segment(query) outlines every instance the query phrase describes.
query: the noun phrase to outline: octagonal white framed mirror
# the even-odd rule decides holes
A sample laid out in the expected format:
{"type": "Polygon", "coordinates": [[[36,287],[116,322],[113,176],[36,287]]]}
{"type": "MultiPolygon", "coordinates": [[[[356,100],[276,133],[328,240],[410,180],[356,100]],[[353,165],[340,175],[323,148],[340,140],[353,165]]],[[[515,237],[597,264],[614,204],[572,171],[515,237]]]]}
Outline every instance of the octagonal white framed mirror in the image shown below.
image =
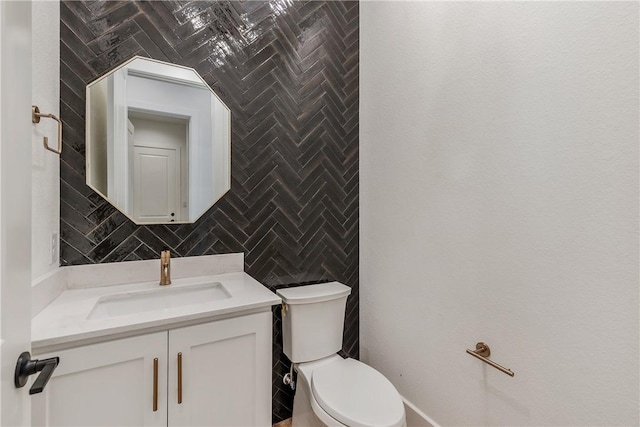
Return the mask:
{"type": "Polygon", "coordinates": [[[90,83],[86,89],[86,181],[89,186],[137,224],[193,223],[230,189],[231,155],[231,112],[194,69],[143,57],[135,57],[90,83]]]}

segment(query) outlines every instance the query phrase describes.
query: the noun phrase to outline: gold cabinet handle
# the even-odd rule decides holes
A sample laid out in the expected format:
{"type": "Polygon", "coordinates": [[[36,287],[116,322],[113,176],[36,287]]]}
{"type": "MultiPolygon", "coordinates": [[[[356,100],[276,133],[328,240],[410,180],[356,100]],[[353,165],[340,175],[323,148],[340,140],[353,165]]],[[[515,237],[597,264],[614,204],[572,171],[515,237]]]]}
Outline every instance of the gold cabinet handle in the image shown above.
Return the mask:
{"type": "Polygon", "coordinates": [[[180,351],[177,355],[177,359],[178,371],[177,373],[178,377],[178,392],[177,403],[180,404],[182,403],[182,354],[180,351]]]}
{"type": "Polygon", "coordinates": [[[154,358],[153,363],[153,410],[155,413],[158,409],[158,358],[154,358]]]}

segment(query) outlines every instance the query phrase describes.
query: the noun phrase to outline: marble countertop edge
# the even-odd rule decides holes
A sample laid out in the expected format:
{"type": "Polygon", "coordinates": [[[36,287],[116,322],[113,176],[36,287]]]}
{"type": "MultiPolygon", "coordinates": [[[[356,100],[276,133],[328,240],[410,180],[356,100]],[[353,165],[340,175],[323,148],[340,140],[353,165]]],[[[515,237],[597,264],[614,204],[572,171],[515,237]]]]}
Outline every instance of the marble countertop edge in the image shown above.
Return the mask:
{"type": "Polygon", "coordinates": [[[157,289],[157,285],[152,282],[134,283],[127,285],[107,286],[65,290],[60,296],[34,317],[32,324],[32,348],[35,353],[43,353],[53,348],[59,349],[74,347],[90,341],[94,342],[111,340],[120,337],[137,335],[215,320],[267,310],[281,301],[277,295],[244,272],[213,275],[177,279],[174,288],[185,287],[204,281],[221,282],[231,296],[225,299],[212,300],[199,303],[98,319],[88,319],[89,315],[97,302],[103,297],[157,289]]]}

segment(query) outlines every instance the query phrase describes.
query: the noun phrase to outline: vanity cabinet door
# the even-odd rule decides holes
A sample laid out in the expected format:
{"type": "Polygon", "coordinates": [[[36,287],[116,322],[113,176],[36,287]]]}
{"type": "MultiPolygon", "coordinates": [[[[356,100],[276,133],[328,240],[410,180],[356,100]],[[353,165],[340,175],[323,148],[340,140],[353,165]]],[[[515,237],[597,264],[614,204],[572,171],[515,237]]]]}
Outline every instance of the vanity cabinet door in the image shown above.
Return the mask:
{"type": "Polygon", "coordinates": [[[40,359],[55,356],[60,356],[60,362],[49,382],[42,393],[32,396],[32,426],[167,426],[167,385],[166,381],[167,363],[167,331],[137,337],[121,339],[56,352],[49,355],[34,355],[40,359]],[[157,407],[154,412],[154,361],[157,357],[157,407]]]}
{"type": "Polygon", "coordinates": [[[169,426],[271,426],[271,365],[272,313],[268,311],[169,331],[169,373],[168,384],[169,426]],[[178,357],[182,357],[182,374],[179,373],[178,357]],[[179,401],[179,379],[181,379],[181,404],[179,401]]]}

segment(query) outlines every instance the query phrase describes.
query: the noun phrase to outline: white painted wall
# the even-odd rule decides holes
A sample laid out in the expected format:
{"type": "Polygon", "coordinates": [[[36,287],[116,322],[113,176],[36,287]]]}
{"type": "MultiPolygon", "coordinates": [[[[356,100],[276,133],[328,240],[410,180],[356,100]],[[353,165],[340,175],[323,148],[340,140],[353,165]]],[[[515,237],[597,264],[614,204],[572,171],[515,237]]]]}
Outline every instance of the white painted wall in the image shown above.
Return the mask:
{"type": "Polygon", "coordinates": [[[414,405],[442,425],[639,425],[639,378],[638,175],[639,107],[638,2],[362,2],[360,11],[361,33],[361,146],[361,345],[363,358],[383,372],[414,405]],[[481,340],[492,346],[492,359],[516,371],[513,379],[464,353],[481,340]]]}
{"type": "MultiPolygon", "coordinates": [[[[32,277],[34,281],[43,276],[56,270],[59,265],[58,256],[54,263],[50,263],[51,234],[56,233],[59,237],[59,156],[42,148],[42,138],[46,135],[49,139],[49,145],[53,147],[57,145],[57,129],[55,121],[43,118],[40,123],[32,126],[32,263],[32,277]]],[[[33,1],[32,6],[32,104],[39,106],[41,113],[52,113],[59,118],[60,80],[59,51],[59,1],[33,1]]],[[[59,242],[55,247],[59,255],[59,242]]]]}
{"type": "Polygon", "coordinates": [[[113,143],[109,144],[108,139],[113,140],[113,127],[110,122],[114,120],[112,112],[115,108],[110,108],[110,92],[109,88],[113,86],[113,76],[110,76],[93,84],[91,91],[87,95],[88,101],[87,103],[89,107],[86,112],[86,120],[91,122],[91,126],[88,130],[91,143],[89,147],[85,147],[86,153],[89,158],[89,162],[86,173],[90,175],[90,183],[95,189],[105,195],[108,194],[108,161],[103,160],[108,158],[108,147],[112,147],[113,143]]]}
{"type": "MultiPolygon", "coordinates": [[[[211,152],[212,164],[215,165],[212,172],[212,183],[210,191],[211,199],[216,201],[230,189],[231,185],[231,161],[224,161],[231,158],[231,115],[229,110],[217,96],[210,97],[210,105],[212,117],[212,137],[214,142],[211,147],[211,152]]],[[[202,203],[201,209],[206,210],[212,204],[202,203]]],[[[204,179],[202,185],[206,185],[204,179]]]]}

